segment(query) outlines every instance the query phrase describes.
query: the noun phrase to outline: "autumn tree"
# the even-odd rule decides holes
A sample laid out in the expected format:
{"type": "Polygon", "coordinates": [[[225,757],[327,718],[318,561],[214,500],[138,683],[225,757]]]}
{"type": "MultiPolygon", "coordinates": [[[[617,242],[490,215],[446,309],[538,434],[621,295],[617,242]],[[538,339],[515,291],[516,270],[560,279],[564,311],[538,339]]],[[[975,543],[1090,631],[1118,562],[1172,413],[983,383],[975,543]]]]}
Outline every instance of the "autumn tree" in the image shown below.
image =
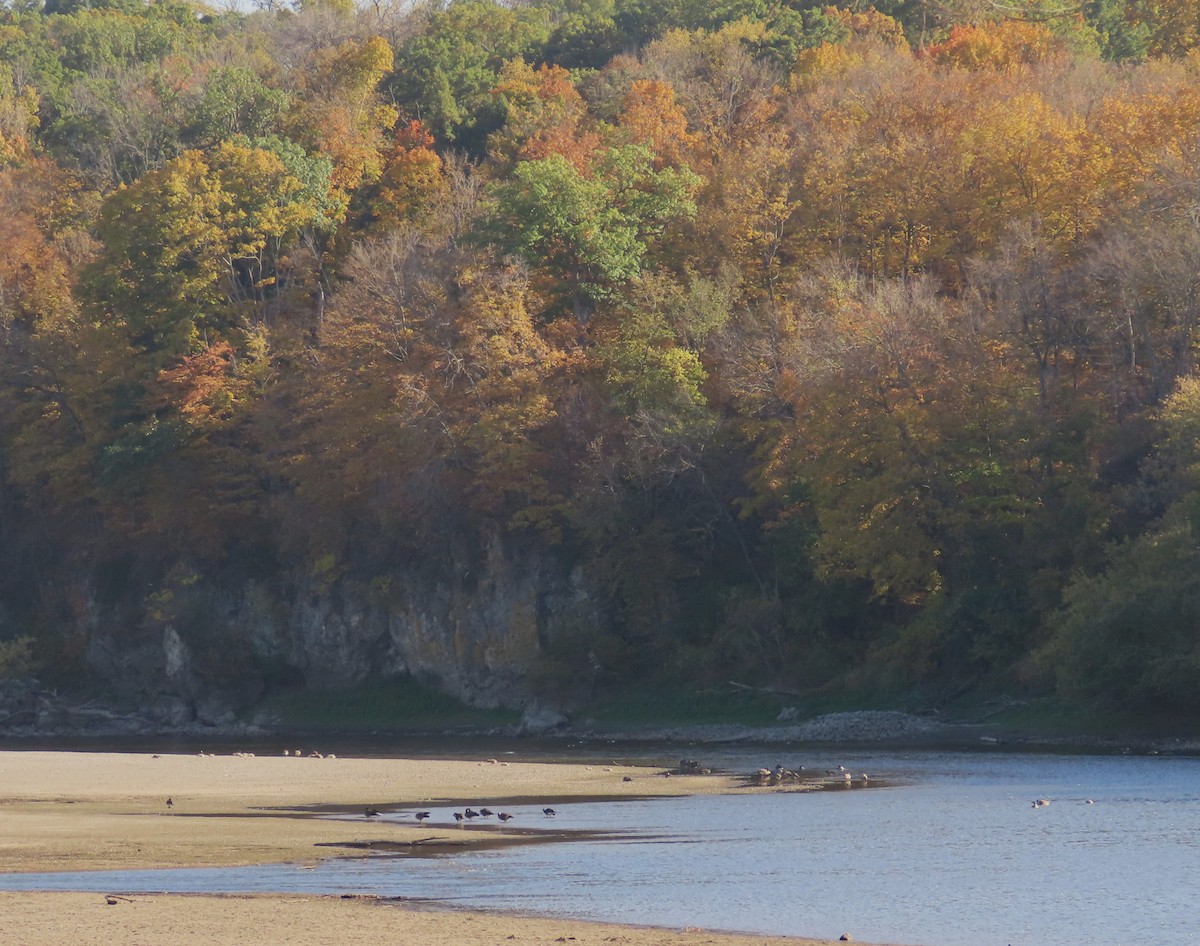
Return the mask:
{"type": "Polygon", "coordinates": [[[36,110],[37,99],[33,89],[16,89],[11,68],[6,64],[0,63],[0,167],[22,163],[29,157],[30,151],[29,131],[36,126],[37,118],[36,110]]]}
{"type": "Polygon", "coordinates": [[[771,92],[779,80],[778,71],[756,56],[757,44],[763,40],[767,30],[762,24],[740,19],[713,31],[670,31],[646,49],[643,57],[645,70],[650,78],[670,83],[687,115],[689,126],[702,135],[707,147],[718,151],[742,132],[752,130],[766,121],[772,110],[771,92]]]}
{"type": "Polygon", "coordinates": [[[1147,31],[1149,52],[1153,55],[1175,58],[1182,58],[1200,45],[1200,10],[1186,0],[1133,0],[1128,6],[1126,14],[1129,21],[1147,31]]]}
{"type": "Polygon", "coordinates": [[[836,269],[813,286],[797,316],[799,342],[788,364],[797,427],[777,447],[768,482],[796,498],[782,506],[781,521],[812,514],[819,530],[813,552],[823,574],[832,580],[868,580],[902,630],[890,655],[911,675],[984,673],[1015,658],[1025,644],[1019,617],[1045,604],[1029,591],[1039,585],[1038,570],[1058,576],[1055,552],[1028,517],[1032,509],[1053,497],[1054,513],[1045,512],[1039,522],[1083,516],[1065,471],[1070,441],[1037,435],[1036,393],[1015,373],[1011,347],[978,331],[953,303],[938,298],[930,281],[863,282],[836,269]],[[1058,468],[1040,450],[1058,456],[1058,468]]]}
{"type": "Polygon", "coordinates": [[[386,157],[383,171],[377,186],[377,194],[371,202],[371,210],[381,228],[419,221],[440,198],[448,186],[442,157],[433,149],[433,138],[418,120],[396,126],[393,149],[386,157]]]}
{"type": "Polygon", "coordinates": [[[1047,60],[1055,49],[1055,40],[1050,31],[1040,24],[1014,20],[1003,20],[985,25],[956,25],[942,42],[928,45],[923,54],[936,63],[967,69],[987,67],[999,70],[1009,69],[1021,64],[1030,64],[1047,60]]]}
{"type": "Polygon", "coordinates": [[[383,38],[378,36],[363,40],[349,39],[335,46],[315,50],[311,69],[305,72],[297,96],[303,104],[292,118],[294,137],[329,157],[333,164],[333,185],[342,195],[349,195],[362,184],[374,182],[382,172],[387,141],[398,116],[395,108],[386,102],[379,89],[380,83],[394,66],[393,50],[383,38]]]}
{"type": "Polygon", "coordinates": [[[550,476],[549,431],[556,418],[554,394],[569,356],[540,333],[525,303],[524,276],[518,271],[486,272],[467,269],[458,279],[459,302],[454,326],[456,358],[442,367],[446,392],[442,399],[453,415],[449,429],[451,457],[468,473],[466,491],[480,512],[503,517],[510,528],[534,527],[550,537],[561,533],[561,499],[550,476]]]}
{"type": "Polygon", "coordinates": [[[44,499],[49,507],[74,495],[71,505],[84,495],[88,452],[97,427],[102,426],[104,405],[92,397],[88,372],[103,364],[103,353],[98,347],[84,354],[91,337],[81,317],[73,294],[71,261],[63,246],[53,239],[49,209],[58,198],[57,189],[68,183],[46,166],[35,166],[18,173],[0,167],[0,243],[6,250],[0,257],[0,393],[5,432],[16,448],[6,452],[5,473],[27,490],[30,503],[44,499]]]}
{"type": "Polygon", "coordinates": [[[589,125],[586,103],[574,86],[569,72],[558,66],[545,66],[535,69],[523,61],[517,60],[505,64],[493,93],[501,105],[504,117],[504,125],[488,138],[488,148],[491,158],[509,167],[517,159],[536,160],[559,154],[583,171],[588,166],[599,143],[599,137],[589,125]]]}
{"type": "Polygon", "coordinates": [[[692,158],[691,152],[699,143],[698,136],[689,129],[687,118],[671,85],[657,80],[639,79],[633,81],[623,100],[617,119],[620,131],[631,143],[648,147],[655,156],[656,167],[670,166],[677,167],[689,165],[692,158]]]}

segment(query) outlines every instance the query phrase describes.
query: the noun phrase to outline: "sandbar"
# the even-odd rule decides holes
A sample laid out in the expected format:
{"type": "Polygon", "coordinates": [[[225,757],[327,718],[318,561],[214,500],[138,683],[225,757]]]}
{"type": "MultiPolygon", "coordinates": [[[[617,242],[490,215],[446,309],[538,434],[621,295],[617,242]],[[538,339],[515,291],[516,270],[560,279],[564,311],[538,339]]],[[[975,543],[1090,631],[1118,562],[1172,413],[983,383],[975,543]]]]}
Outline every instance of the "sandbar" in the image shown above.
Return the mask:
{"type": "MultiPolygon", "coordinates": [[[[633,766],[506,762],[494,759],[422,760],[279,756],[30,751],[0,751],[0,872],[142,869],[314,861],[374,845],[490,845],[521,842],[522,828],[540,827],[540,806],[587,798],[613,798],[755,791],[727,774],[665,777],[661,771],[633,766]],[[520,812],[507,827],[493,820],[460,828],[450,817],[454,807],[490,805],[520,812]],[[418,807],[434,812],[428,823],[407,820],[418,807]],[[365,816],[368,806],[384,813],[379,819],[365,816]],[[347,815],[338,821],[321,814],[332,811],[347,815]]],[[[26,946],[254,943],[258,946],[390,942],[466,946],[499,944],[604,943],[634,946],[804,944],[814,940],[644,928],[452,910],[435,911],[373,897],[148,895],[111,898],[91,893],[0,893],[0,942],[26,946]]]]}

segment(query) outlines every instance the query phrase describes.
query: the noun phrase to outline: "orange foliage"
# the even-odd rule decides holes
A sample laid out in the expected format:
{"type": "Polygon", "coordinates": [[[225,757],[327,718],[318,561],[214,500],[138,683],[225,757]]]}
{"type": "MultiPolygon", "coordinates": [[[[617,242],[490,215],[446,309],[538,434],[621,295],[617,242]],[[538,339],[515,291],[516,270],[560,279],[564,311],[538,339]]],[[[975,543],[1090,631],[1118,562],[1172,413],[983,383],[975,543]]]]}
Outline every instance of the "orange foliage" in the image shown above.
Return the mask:
{"type": "Polygon", "coordinates": [[[953,27],[945,41],[926,47],[925,54],[934,63],[965,69],[991,68],[1001,71],[1047,60],[1058,50],[1058,42],[1047,28],[1039,24],[1017,20],[1003,20],[999,22],[976,26],[963,24],[953,27]]]}
{"type": "Polygon", "coordinates": [[[174,407],[192,422],[202,425],[228,419],[238,395],[238,381],[233,377],[234,349],[228,342],[222,341],[209,346],[196,355],[185,357],[177,367],[160,371],[148,394],[151,408],[174,407]]]}
{"type": "Polygon", "coordinates": [[[633,143],[647,145],[655,154],[655,166],[657,170],[667,166],[681,166],[689,163],[688,158],[698,141],[698,136],[689,131],[686,115],[677,100],[674,88],[670,83],[656,80],[635,80],[625,98],[618,122],[633,143]]]}
{"type": "Polygon", "coordinates": [[[360,42],[349,40],[335,47],[317,52],[314,72],[306,77],[303,95],[306,105],[300,117],[305,137],[315,137],[316,143],[333,161],[333,184],[336,189],[349,193],[363,182],[377,180],[383,168],[384,134],[397,121],[398,113],[394,107],[383,103],[377,90],[378,84],[393,66],[393,53],[387,42],[379,36],[360,42]]]}
{"type": "Polygon", "coordinates": [[[397,126],[394,146],[385,163],[379,186],[379,194],[375,212],[383,226],[395,225],[402,221],[414,221],[446,188],[442,158],[432,149],[433,138],[418,119],[397,126]]]}
{"type": "Polygon", "coordinates": [[[559,154],[581,171],[587,168],[599,143],[599,136],[589,127],[586,104],[573,84],[569,71],[557,65],[534,68],[519,59],[506,64],[492,94],[503,102],[506,113],[505,126],[489,138],[489,152],[498,160],[538,160],[559,154]]]}

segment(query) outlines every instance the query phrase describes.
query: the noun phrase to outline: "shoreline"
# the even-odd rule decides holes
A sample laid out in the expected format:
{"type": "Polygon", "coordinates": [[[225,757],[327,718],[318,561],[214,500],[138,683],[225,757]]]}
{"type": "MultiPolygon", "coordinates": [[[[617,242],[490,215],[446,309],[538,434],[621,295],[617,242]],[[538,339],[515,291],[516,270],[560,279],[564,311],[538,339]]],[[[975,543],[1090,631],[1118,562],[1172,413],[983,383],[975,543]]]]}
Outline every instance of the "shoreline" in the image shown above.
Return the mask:
{"type": "MultiPolygon", "coordinates": [[[[425,760],[275,756],[2,750],[0,754],[0,872],[21,873],[244,865],[283,863],[302,865],[337,857],[351,857],[365,845],[418,846],[433,835],[462,848],[529,843],[528,825],[541,811],[515,808],[529,816],[514,832],[498,824],[461,828],[401,821],[414,806],[485,804],[491,799],[526,799],[531,806],[577,800],[763,791],[728,775],[696,775],[667,779],[658,771],[636,766],[506,762],[489,759],[425,760]],[[394,817],[337,820],[319,816],[316,806],[351,811],[371,805],[394,817]]],[[[140,946],[148,941],[190,946],[243,942],[251,929],[258,946],[317,946],[394,939],[398,923],[421,946],[493,946],[499,941],[535,946],[566,942],[644,946],[809,946],[822,940],[646,927],[455,909],[452,905],[371,897],[326,895],[100,894],[82,892],[0,891],[0,940],[26,946],[140,946]]]]}
{"type": "Polygon", "coordinates": [[[471,911],[358,896],[165,894],[124,897],[82,893],[0,893],[0,937],[19,946],[139,946],[149,941],[181,946],[241,946],[251,934],[256,946],[344,946],[349,943],[401,942],[423,946],[496,946],[497,942],[519,946],[556,946],[563,943],[588,946],[830,946],[831,941],[800,937],[770,936],[687,927],[676,929],[524,915],[515,913],[471,911]]]}
{"type": "Polygon", "coordinates": [[[72,724],[49,726],[9,723],[0,727],[0,745],[25,751],[66,749],[75,750],[153,751],[146,747],[163,746],[167,752],[205,745],[266,745],[296,740],[311,744],[360,744],[375,756],[387,740],[408,741],[447,739],[462,743],[500,739],[546,745],[565,742],[602,749],[605,744],[718,746],[739,743],[749,744],[975,751],[1001,748],[1010,751],[1200,755],[1200,733],[1154,732],[1135,729],[1105,734],[1031,729],[996,724],[986,718],[958,719],[894,710],[834,711],[802,720],[782,720],[769,724],[709,723],[652,723],[608,726],[586,718],[569,721],[564,716],[543,725],[428,727],[332,727],[310,728],[285,725],[276,720],[211,725],[195,722],[175,727],[159,725],[143,717],[96,710],[93,716],[77,713],[72,724]]]}

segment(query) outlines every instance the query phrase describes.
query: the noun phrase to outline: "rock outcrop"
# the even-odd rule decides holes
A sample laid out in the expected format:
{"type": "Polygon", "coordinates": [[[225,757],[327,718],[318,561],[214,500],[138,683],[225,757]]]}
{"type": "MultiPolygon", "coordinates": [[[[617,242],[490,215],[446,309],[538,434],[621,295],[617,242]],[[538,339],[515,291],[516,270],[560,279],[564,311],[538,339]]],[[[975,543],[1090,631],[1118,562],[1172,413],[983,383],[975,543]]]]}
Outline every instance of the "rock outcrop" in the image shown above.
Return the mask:
{"type": "Polygon", "coordinates": [[[301,682],[313,689],[340,689],[373,677],[413,676],[472,706],[522,708],[530,701],[529,674],[550,641],[581,626],[597,627],[605,618],[583,576],[542,553],[516,551],[496,537],[474,552],[458,548],[435,568],[426,563],[389,562],[383,574],[369,581],[353,574],[284,576],[276,580],[190,580],[171,590],[166,616],[143,611],[135,624],[116,618],[130,609],[103,608],[85,587],[75,595],[89,602],[75,631],[87,639],[86,663],[97,677],[137,700],[143,713],[172,726],[194,721],[218,725],[232,720],[235,709],[255,703],[269,679],[301,682]]]}

